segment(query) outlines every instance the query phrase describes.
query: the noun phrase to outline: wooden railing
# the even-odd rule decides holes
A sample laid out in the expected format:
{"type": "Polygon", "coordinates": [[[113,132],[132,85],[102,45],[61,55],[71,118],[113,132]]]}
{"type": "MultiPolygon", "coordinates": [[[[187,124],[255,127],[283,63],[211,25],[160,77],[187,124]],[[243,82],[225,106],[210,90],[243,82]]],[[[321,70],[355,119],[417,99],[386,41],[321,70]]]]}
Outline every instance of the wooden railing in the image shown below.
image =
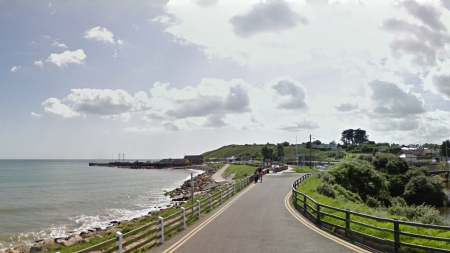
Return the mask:
{"type": "Polygon", "coordinates": [[[204,215],[220,205],[238,192],[242,190],[253,181],[253,177],[246,177],[231,184],[227,184],[221,187],[218,192],[213,195],[209,194],[204,198],[199,200],[193,205],[186,207],[181,207],[179,211],[166,217],[158,217],[158,221],[152,222],[141,227],[123,234],[120,232],[116,232],[116,237],[101,243],[76,252],[77,253],[86,253],[94,251],[100,251],[103,253],[109,252],[126,253],[131,252],[145,246],[150,247],[158,244],[162,244],[170,233],[183,230],[189,225],[200,219],[204,215]]]}
{"type": "Polygon", "coordinates": [[[402,247],[419,249],[431,252],[450,252],[450,238],[439,237],[431,236],[431,234],[444,231],[450,231],[450,227],[446,226],[430,225],[424,224],[377,217],[334,207],[319,203],[302,192],[297,191],[297,186],[313,174],[306,174],[294,182],[292,186],[292,197],[295,208],[302,213],[306,217],[316,223],[317,226],[330,230],[352,240],[357,240],[364,244],[368,244],[372,248],[386,249],[388,247],[395,252],[399,252],[402,247]],[[387,236],[382,238],[362,232],[361,228],[368,228],[374,231],[381,231],[387,233],[387,236]],[[428,235],[414,233],[414,228],[427,228],[428,235]],[[434,242],[440,242],[444,242],[448,248],[438,248],[430,246],[434,242]],[[425,239],[423,240],[417,240],[423,244],[407,243],[413,238],[425,239]],[[366,218],[369,222],[362,221],[359,218],[366,218]],[[325,217],[330,217],[326,222],[325,217]],[[378,224],[379,226],[373,225],[378,224]]]}

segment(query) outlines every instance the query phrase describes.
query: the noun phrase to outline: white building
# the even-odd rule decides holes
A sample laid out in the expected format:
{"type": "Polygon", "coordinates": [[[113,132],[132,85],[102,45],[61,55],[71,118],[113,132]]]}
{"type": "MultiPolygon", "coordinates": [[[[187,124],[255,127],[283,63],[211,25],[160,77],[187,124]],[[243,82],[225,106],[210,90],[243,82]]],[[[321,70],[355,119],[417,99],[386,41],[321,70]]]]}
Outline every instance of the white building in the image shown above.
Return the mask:
{"type": "Polygon", "coordinates": [[[399,158],[403,159],[408,162],[417,162],[417,156],[416,156],[412,154],[403,154],[399,156],[399,158]]]}

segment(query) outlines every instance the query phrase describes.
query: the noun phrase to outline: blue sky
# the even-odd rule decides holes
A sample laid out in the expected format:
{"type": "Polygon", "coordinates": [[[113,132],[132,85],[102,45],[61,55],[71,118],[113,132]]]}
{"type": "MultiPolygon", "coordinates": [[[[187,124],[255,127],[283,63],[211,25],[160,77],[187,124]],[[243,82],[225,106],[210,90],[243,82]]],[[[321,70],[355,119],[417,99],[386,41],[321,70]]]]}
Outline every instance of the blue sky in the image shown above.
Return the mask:
{"type": "Polygon", "coordinates": [[[361,128],[366,130],[371,140],[406,144],[431,142],[438,143],[449,138],[450,114],[450,1],[419,1],[313,0],[295,1],[180,0],[162,1],[76,1],[0,1],[0,41],[3,54],[0,60],[0,159],[17,158],[110,158],[124,152],[128,158],[154,158],[181,157],[185,154],[197,154],[229,144],[280,142],[305,142],[311,134],[324,142],[339,141],[341,132],[349,128],[361,128]]]}

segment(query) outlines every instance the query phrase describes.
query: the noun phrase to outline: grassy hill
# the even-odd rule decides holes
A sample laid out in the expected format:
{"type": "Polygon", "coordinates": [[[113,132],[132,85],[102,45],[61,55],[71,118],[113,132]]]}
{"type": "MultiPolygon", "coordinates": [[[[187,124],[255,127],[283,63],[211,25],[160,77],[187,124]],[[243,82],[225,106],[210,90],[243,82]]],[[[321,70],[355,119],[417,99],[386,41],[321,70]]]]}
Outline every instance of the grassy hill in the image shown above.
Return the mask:
{"type": "MultiPolygon", "coordinates": [[[[230,145],[224,146],[215,150],[209,151],[202,154],[205,160],[213,158],[216,159],[224,158],[234,156],[236,157],[245,156],[248,154],[251,156],[256,156],[261,155],[261,151],[262,147],[267,146],[274,148],[274,153],[276,153],[276,145],[271,144],[267,145],[263,144],[254,144],[236,145],[232,144],[230,145]]],[[[331,151],[322,151],[313,149],[312,152],[313,160],[317,159],[318,160],[334,160],[334,157],[339,154],[339,152],[331,151]]],[[[284,147],[285,156],[287,160],[291,160],[295,159],[296,147],[292,145],[284,147]]],[[[298,146],[297,151],[299,157],[301,157],[303,151],[305,159],[309,160],[309,153],[310,151],[303,146],[298,146]]]]}

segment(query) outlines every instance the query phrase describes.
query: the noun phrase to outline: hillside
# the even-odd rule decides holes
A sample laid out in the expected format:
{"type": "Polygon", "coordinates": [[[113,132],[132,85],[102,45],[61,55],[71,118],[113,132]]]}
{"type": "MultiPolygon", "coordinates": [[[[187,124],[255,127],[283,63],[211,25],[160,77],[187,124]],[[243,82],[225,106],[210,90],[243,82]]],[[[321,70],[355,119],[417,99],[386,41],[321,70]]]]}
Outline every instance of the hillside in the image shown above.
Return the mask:
{"type": "MultiPolygon", "coordinates": [[[[230,145],[224,146],[215,150],[209,151],[202,154],[205,160],[213,158],[216,159],[224,158],[234,156],[237,158],[241,156],[249,156],[259,157],[261,154],[261,149],[266,145],[262,144],[254,144],[236,145],[232,144],[230,145]]],[[[336,156],[336,152],[332,151],[321,151],[312,149],[312,156],[320,160],[324,160],[328,158],[333,158],[336,156]]],[[[295,159],[296,147],[292,145],[284,147],[284,151],[286,160],[291,160],[295,159]]],[[[307,149],[303,146],[298,146],[297,152],[300,158],[303,152],[305,159],[309,159],[309,149],[307,149]]],[[[274,149],[274,153],[276,153],[276,145],[267,145],[274,149]]]]}

